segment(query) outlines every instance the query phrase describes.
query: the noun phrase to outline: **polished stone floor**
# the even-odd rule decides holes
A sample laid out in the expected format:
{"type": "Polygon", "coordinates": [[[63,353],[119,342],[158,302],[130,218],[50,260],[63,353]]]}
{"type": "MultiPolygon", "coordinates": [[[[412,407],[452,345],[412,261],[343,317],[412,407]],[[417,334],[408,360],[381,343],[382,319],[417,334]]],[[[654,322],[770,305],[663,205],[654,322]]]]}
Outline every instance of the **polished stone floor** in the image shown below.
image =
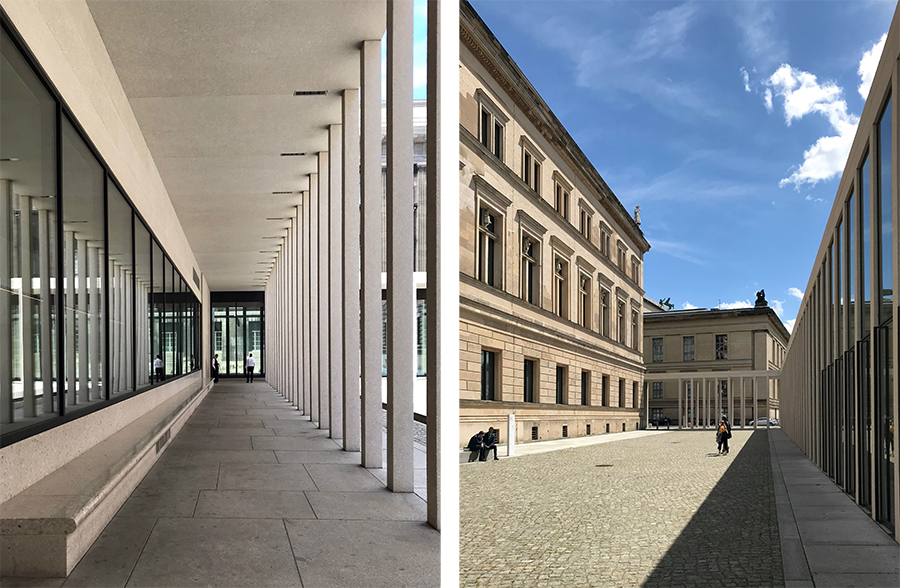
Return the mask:
{"type": "MultiPolygon", "coordinates": [[[[393,493],[385,490],[385,470],[369,470],[360,466],[360,454],[345,452],[264,382],[246,384],[241,380],[224,380],[216,385],[67,579],[49,580],[5,579],[3,586],[175,587],[198,586],[244,587],[291,586],[315,587],[438,586],[440,582],[439,533],[426,524],[424,470],[417,471],[417,493],[393,493]]],[[[417,447],[417,467],[424,468],[424,453],[417,447]]]]}

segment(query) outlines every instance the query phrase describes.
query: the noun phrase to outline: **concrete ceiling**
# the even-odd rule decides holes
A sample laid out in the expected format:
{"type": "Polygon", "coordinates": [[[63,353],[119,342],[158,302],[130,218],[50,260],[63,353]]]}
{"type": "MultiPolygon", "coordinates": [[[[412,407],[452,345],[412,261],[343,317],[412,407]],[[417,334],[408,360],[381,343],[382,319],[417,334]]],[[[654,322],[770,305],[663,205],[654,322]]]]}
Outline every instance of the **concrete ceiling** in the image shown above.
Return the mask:
{"type": "Polygon", "coordinates": [[[276,255],[260,251],[277,249],[275,237],[285,235],[289,220],[266,221],[270,218],[288,216],[308,185],[308,174],[316,170],[315,152],[327,150],[327,125],[340,122],[340,89],[359,87],[359,45],[362,40],[382,38],[385,28],[384,1],[126,0],[88,0],[88,4],[146,141],[196,257],[212,291],[261,289],[261,275],[253,272],[270,267],[258,262],[272,262],[276,255]],[[295,91],[329,91],[326,96],[294,96],[295,91]],[[310,155],[285,157],[280,154],[301,152],[310,155]]]}

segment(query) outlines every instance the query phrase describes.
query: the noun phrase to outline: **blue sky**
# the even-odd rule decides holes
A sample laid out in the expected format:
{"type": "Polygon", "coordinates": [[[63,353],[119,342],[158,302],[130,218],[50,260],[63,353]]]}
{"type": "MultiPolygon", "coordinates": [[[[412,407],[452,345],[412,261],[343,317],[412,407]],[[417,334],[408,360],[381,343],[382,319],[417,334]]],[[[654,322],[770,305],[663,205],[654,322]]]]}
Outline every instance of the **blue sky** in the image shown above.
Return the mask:
{"type": "Polygon", "coordinates": [[[675,308],[752,306],[757,291],[764,287],[770,306],[792,327],[833,202],[868,87],[897,3],[891,2],[590,2],[472,1],[474,7],[577,142],[629,212],[641,206],[642,229],[652,248],[643,261],[646,295],[655,300],[670,297],[675,308]]]}

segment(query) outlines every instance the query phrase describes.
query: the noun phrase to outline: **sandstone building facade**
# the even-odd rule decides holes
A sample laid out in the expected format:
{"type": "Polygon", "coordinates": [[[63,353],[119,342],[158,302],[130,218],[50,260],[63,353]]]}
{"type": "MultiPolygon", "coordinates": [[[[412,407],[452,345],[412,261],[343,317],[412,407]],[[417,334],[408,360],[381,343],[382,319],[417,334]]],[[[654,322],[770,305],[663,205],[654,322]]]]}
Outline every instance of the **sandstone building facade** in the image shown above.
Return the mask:
{"type": "Polygon", "coordinates": [[[508,413],[517,415],[517,441],[542,440],[636,429],[641,424],[643,375],[642,352],[642,257],[650,248],[639,227],[472,7],[463,1],[460,14],[460,438],[463,443],[478,430],[505,425],[508,413]]]}
{"type": "Polygon", "coordinates": [[[749,426],[761,417],[779,419],[779,382],[777,378],[749,377],[748,372],[777,374],[782,365],[789,334],[775,312],[767,306],[729,310],[711,309],[649,312],[644,315],[644,361],[647,371],[645,378],[648,396],[649,423],[661,422],[684,427],[712,427],[711,421],[726,413],[735,426],[749,426]],[[684,374],[678,378],[662,379],[662,375],[684,374]]]}

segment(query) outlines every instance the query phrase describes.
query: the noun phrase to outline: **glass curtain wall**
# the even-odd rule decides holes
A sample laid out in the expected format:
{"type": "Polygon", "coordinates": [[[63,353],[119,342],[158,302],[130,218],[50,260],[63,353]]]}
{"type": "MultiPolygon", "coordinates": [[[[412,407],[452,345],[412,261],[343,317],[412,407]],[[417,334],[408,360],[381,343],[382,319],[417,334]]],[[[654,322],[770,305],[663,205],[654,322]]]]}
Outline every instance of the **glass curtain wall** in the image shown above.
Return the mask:
{"type": "Polygon", "coordinates": [[[197,324],[200,303],[157,243],[68,111],[19,50],[4,21],[0,41],[0,280],[0,447],[59,425],[66,416],[95,409],[151,386],[155,356],[164,354],[163,376],[190,372],[188,357],[199,354],[197,324]]]}
{"type": "MultiPolygon", "coordinates": [[[[212,304],[212,354],[219,354],[220,376],[242,376],[245,372],[245,360],[252,352],[256,365],[254,371],[255,375],[264,376],[266,367],[264,350],[265,332],[264,302],[233,302],[212,304]]],[[[221,293],[212,293],[214,298],[221,293]]]]}

